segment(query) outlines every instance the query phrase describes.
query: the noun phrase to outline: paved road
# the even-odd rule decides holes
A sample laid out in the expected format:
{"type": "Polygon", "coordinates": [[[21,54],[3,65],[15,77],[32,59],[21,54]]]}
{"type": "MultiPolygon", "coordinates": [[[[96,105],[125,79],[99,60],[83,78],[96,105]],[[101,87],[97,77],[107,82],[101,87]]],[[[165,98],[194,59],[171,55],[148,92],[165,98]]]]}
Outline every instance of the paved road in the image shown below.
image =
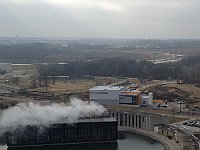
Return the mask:
{"type": "Polygon", "coordinates": [[[187,121],[181,121],[182,122],[177,122],[172,125],[176,125],[180,127],[178,128],[182,128],[190,131],[193,133],[200,133],[200,127],[198,127],[183,125],[183,123],[187,121]]]}

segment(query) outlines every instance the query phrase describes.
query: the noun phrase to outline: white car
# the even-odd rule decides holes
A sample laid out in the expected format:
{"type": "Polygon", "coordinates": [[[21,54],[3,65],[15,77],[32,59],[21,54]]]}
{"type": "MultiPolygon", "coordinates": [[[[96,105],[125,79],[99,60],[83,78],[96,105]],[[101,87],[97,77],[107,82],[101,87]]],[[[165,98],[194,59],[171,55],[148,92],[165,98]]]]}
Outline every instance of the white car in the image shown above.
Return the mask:
{"type": "Polygon", "coordinates": [[[185,102],[183,101],[178,101],[177,104],[185,104],[185,102]]]}

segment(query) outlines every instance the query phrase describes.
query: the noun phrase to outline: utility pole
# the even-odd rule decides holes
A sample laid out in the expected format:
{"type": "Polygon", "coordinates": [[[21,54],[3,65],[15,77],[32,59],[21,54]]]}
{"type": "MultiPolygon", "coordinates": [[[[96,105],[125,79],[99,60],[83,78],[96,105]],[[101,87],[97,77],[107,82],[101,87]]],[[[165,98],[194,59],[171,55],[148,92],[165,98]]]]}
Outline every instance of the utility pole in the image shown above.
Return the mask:
{"type": "Polygon", "coordinates": [[[190,109],[189,111],[190,107],[190,97],[188,100],[188,123],[189,121],[189,117],[190,109]]]}
{"type": "Polygon", "coordinates": [[[189,92],[188,107],[188,123],[189,121],[190,109],[191,96],[193,93],[194,92],[189,92]]]}

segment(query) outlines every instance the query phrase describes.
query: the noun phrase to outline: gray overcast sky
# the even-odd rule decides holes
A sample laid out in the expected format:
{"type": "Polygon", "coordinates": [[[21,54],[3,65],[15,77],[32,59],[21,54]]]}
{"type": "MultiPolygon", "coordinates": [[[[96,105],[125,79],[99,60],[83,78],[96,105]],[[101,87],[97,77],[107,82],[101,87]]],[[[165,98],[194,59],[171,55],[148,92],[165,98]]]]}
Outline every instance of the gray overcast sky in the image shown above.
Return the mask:
{"type": "Polygon", "coordinates": [[[200,39],[200,0],[0,0],[0,36],[14,36],[49,37],[63,37],[104,38],[189,38],[200,39]]]}

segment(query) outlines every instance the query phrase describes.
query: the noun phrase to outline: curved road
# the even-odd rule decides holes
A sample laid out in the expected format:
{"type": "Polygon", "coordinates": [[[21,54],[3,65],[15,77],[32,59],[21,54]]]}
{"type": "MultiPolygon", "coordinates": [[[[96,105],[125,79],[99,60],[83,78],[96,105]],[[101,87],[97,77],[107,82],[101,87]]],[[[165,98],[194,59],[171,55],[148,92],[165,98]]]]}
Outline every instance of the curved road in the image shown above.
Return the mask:
{"type": "Polygon", "coordinates": [[[120,130],[118,131],[126,131],[140,134],[154,139],[162,144],[165,148],[165,150],[181,150],[181,147],[173,140],[168,139],[168,138],[158,134],[156,132],[152,131],[143,130],[139,129],[135,129],[130,127],[121,126],[117,128],[120,130]]]}

